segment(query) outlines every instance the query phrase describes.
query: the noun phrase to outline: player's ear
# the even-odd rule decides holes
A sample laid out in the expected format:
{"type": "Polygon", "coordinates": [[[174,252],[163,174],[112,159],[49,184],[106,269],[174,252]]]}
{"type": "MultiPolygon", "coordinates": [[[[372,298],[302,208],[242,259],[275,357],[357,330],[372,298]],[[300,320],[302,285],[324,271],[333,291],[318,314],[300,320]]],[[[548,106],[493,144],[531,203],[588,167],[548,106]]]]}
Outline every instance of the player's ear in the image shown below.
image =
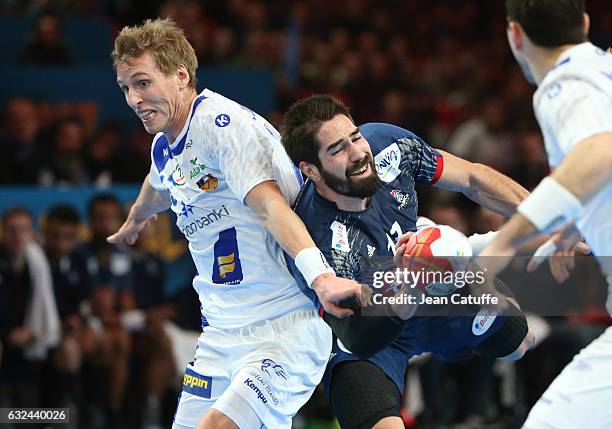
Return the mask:
{"type": "Polygon", "coordinates": [[[181,64],[179,64],[177,71],[177,75],[180,89],[183,89],[189,86],[190,78],[189,74],[185,65],[181,64]]]}
{"type": "Polygon", "coordinates": [[[318,168],[314,165],[305,161],[301,161],[299,165],[300,170],[304,175],[312,180],[317,180],[320,176],[320,174],[318,168]]]}
{"type": "Polygon", "coordinates": [[[583,31],[585,38],[587,38],[589,33],[590,25],[590,18],[588,14],[587,13],[583,13],[583,31]]]}
{"type": "Polygon", "coordinates": [[[521,49],[524,43],[523,39],[525,35],[519,23],[515,21],[508,21],[507,28],[507,32],[508,40],[514,49],[521,49]]]}

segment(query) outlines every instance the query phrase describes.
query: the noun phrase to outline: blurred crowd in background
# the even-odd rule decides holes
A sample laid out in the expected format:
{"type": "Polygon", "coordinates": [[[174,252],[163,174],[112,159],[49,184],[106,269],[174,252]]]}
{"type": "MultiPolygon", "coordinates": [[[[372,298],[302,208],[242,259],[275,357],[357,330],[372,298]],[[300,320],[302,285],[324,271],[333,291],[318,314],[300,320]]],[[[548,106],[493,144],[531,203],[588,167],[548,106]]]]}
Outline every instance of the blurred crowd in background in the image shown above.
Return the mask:
{"type": "MultiPolygon", "coordinates": [[[[111,37],[125,25],[139,24],[143,19],[170,16],[186,31],[202,67],[267,68],[275,75],[275,108],[262,113],[278,127],[284,110],[295,100],[313,93],[333,93],[350,105],[355,122],[389,122],[416,132],[433,146],[501,170],[531,190],[549,171],[541,137],[530,106],[533,89],[525,81],[507,48],[503,1],[417,0],[260,1],[254,0],[0,0],[0,21],[31,19],[32,27],[23,36],[10,66],[29,70],[51,66],[79,68],[84,62],[62,30],[63,19],[96,18],[105,24],[111,37]]],[[[126,210],[110,192],[100,193],[89,202],[86,217],[67,204],[47,208],[42,223],[16,202],[3,214],[0,253],[0,406],[68,406],[75,410],[72,428],[168,428],[180,387],[183,356],[192,354],[199,326],[199,301],[189,284],[171,294],[164,290],[165,261],[145,235],[132,249],[108,245],[104,239],[121,225],[126,210]]],[[[0,186],[25,185],[42,187],[91,185],[107,189],[116,183],[139,183],[149,171],[151,138],[134,119],[129,125],[120,118],[100,118],[96,101],[52,101],[42,98],[15,97],[4,100],[0,141],[0,186]]],[[[603,330],[606,320],[586,317],[532,318],[541,327],[541,343],[518,364],[501,364],[482,358],[459,364],[446,364],[430,357],[418,360],[408,375],[405,416],[406,427],[435,428],[517,428],[530,407],[573,354],[603,330]]],[[[424,188],[418,190],[422,214],[469,234],[497,229],[505,219],[453,195],[424,188]]],[[[612,42],[612,10],[606,0],[588,0],[593,42],[604,48],[612,42]]],[[[296,418],[295,427],[324,428],[335,427],[325,399],[319,391],[296,418]]],[[[99,52],[99,66],[114,79],[109,52],[99,52]]],[[[206,86],[205,74],[198,86],[206,86]]]]}

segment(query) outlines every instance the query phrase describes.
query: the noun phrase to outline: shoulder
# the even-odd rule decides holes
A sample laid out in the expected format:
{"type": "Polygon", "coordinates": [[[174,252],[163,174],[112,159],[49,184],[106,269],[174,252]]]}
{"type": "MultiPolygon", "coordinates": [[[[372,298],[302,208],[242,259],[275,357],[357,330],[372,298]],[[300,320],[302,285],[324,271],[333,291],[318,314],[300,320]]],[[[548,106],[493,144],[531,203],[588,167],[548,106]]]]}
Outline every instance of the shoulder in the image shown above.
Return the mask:
{"type": "Polygon", "coordinates": [[[337,214],[337,210],[332,207],[321,204],[316,197],[316,189],[313,182],[307,180],[301,189],[299,194],[294,203],[293,209],[296,213],[303,221],[313,239],[317,245],[326,242],[331,234],[331,226],[337,214]]]}
{"type": "Polygon", "coordinates": [[[236,130],[244,131],[250,123],[252,112],[233,101],[211,91],[206,90],[202,94],[203,98],[195,108],[190,128],[192,130],[209,134],[226,134],[236,130]]]}
{"type": "Polygon", "coordinates": [[[415,144],[422,140],[417,135],[410,131],[398,126],[386,123],[366,123],[359,127],[362,134],[370,144],[373,154],[376,155],[385,149],[395,144],[403,142],[412,142],[415,144]]]}

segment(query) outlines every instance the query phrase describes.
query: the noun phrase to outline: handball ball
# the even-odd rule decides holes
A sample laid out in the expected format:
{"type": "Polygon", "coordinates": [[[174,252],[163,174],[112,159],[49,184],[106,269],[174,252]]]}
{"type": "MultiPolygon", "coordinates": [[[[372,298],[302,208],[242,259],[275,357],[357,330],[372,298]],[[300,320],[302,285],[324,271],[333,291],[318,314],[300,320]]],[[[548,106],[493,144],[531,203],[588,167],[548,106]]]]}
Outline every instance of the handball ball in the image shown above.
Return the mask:
{"type": "Polygon", "coordinates": [[[422,272],[419,276],[412,276],[418,288],[422,289],[430,295],[446,295],[456,290],[455,279],[459,278],[457,272],[465,269],[469,260],[473,255],[468,239],[460,232],[446,225],[437,225],[421,228],[407,240],[401,266],[415,273],[422,272]]]}

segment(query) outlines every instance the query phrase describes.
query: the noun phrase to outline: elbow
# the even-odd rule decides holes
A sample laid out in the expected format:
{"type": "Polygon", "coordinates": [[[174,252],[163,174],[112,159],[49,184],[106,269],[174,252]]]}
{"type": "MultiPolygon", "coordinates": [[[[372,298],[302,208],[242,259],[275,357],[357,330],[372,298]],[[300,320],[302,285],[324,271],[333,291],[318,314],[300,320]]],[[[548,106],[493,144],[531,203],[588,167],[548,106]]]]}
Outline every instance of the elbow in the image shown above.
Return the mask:
{"type": "Polygon", "coordinates": [[[467,182],[465,186],[466,191],[469,192],[474,193],[481,189],[483,183],[487,183],[494,175],[498,174],[495,170],[488,166],[483,164],[477,163],[471,163],[469,166],[469,172],[467,182]]]}

